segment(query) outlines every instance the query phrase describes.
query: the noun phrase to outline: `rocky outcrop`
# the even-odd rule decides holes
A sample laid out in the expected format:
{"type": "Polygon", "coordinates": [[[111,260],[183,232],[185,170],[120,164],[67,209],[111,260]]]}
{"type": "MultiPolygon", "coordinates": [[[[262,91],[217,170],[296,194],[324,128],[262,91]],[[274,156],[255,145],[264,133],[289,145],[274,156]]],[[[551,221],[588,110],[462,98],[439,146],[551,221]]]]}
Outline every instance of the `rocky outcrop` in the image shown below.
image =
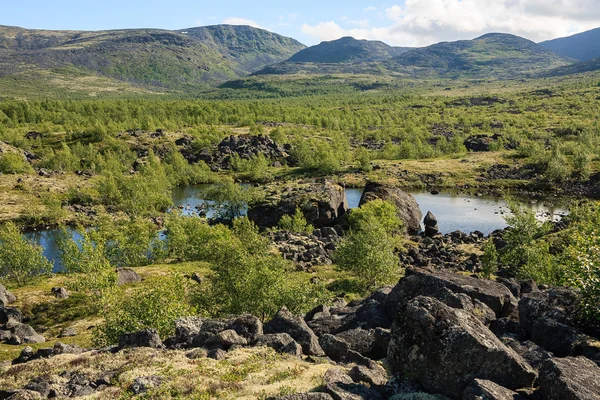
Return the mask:
{"type": "Polygon", "coordinates": [[[540,394],[544,400],[595,400],[600,399],[600,367],[583,357],[572,358],[571,356],[563,359],[556,358],[552,358],[545,361],[541,369],[539,378],[540,394]]]}
{"type": "Polygon", "coordinates": [[[304,354],[318,356],[324,355],[323,349],[320,347],[318,338],[306,323],[301,317],[295,316],[284,307],[279,311],[275,317],[264,326],[265,333],[287,333],[302,346],[304,354]]]}
{"type": "Polygon", "coordinates": [[[468,151],[479,152],[487,152],[491,150],[491,146],[499,140],[503,135],[495,134],[491,136],[485,135],[477,135],[469,136],[466,140],[465,138],[464,144],[468,151]]]}
{"type": "Polygon", "coordinates": [[[434,214],[430,211],[426,214],[426,215],[424,219],[424,224],[425,230],[424,232],[427,237],[434,237],[439,234],[439,229],[438,222],[434,214]]]}
{"type": "Polygon", "coordinates": [[[398,312],[392,331],[391,340],[388,350],[388,362],[393,373],[401,375],[405,374],[415,380],[428,392],[443,394],[452,398],[460,398],[468,385],[476,378],[490,380],[509,389],[532,387],[537,375],[535,371],[518,355],[505,345],[474,316],[464,311],[451,308],[433,298],[420,296],[410,302],[398,312]]]}
{"type": "Polygon", "coordinates": [[[396,206],[399,218],[403,221],[404,225],[409,233],[415,233],[419,231],[421,227],[422,214],[419,206],[413,196],[405,192],[398,188],[392,186],[369,182],[366,186],[360,201],[359,206],[361,206],[376,199],[379,199],[390,202],[396,206]]]}
{"type": "Polygon", "coordinates": [[[262,201],[250,205],[248,212],[248,218],[262,228],[275,227],[284,215],[293,215],[297,208],[301,210],[308,222],[316,228],[331,227],[338,223],[348,210],[348,204],[344,188],[328,180],[300,183],[292,187],[273,189],[266,189],[270,194],[262,201]]]}
{"type": "Polygon", "coordinates": [[[312,267],[322,265],[331,265],[333,253],[336,249],[341,237],[336,229],[328,227],[320,229],[315,229],[311,234],[305,233],[298,233],[287,231],[277,231],[269,232],[269,236],[273,245],[282,255],[285,259],[293,261],[299,269],[306,270],[312,267]]]}
{"type": "Polygon", "coordinates": [[[202,161],[213,167],[213,170],[226,169],[231,169],[233,157],[238,157],[244,160],[248,160],[259,155],[263,156],[269,161],[271,165],[279,165],[290,162],[288,151],[290,149],[280,145],[267,136],[261,135],[242,135],[238,136],[232,135],[223,139],[215,149],[203,149],[199,150],[193,147],[192,142],[183,138],[175,143],[180,146],[185,146],[181,151],[185,158],[191,163],[202,161]]]}
{"type": "Polygon", "coordinates": [[[487,380],[475,379],[465,390],[463,394],[462,400],[523,400],[522,396],[515,392],[505,388],[493,382],[487,380]]]}
{"type": "Polygon", "coordinates": [[[119,337],[119,348],[122,349],[132,347],[141,347],[160,348],[164,347],[157,331],[153,329],[150,329],[137,332],[124,334],[119,337]]]}

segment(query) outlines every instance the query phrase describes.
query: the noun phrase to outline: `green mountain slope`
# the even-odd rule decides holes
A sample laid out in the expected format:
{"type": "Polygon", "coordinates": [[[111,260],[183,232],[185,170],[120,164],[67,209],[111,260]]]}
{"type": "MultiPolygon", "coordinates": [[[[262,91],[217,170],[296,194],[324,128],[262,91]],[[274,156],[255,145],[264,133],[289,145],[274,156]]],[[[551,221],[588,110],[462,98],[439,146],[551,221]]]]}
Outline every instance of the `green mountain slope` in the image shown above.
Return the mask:
{"type": "Polygon", "coordinates": [[[297,53],[290,58],[287,62],[302,63],[342,63],[365,62],[382,61],[401,54],[411,49],[408,48],[392,47],[380,41],[357,40],[351,37],[344,37],[337,40],[327,42],[323,42],[315,46],[309,47],[297,53]]]}
{"type": "Polygon", "coordinates": [[[570,64],[570,60],[560,56],[526,39],[514,35],[493,33],[471,40],[441,43],[426,47],[412,50],[401,55],[386,63],[386,68],[392,71],[410,71],[414,75],[434,75],[442,77],[499,78],[510,78],[520,75],[534,73],[570,64]]]}
{"type": "Polygon", "coordinates": [[[95,32],[71,31],[50,31],[30,30],[13,27],[0,27],[0,78],[11,76],[18,80],[20,76],[34,72],[40,76],[46,75],[42,71],[49,71],[56,74],[65,69],[72,73],[105,78],[158,90],[194,90],[208,87],[249,74],[270,64],[287,59],[305,46],[294,40],[262,30],[245,26],[214,26],[176,31],[145,29],[103,31],[95,32]]]}
{"type": "Polygon", "coordinates": [[[567,37],[547,41],[539,43],[539,45],[556,53],[563,56],[585,61],[600,57],[600,28],[588,31],[567,37]]]}
{"type": "Polygon", "coordinates": [[[590,60],[582,61],[574,64],[556,68],[546,72],[541,76],[550,77],[562,76],[578,74],[600,70],[600,57],[590,60]]]}

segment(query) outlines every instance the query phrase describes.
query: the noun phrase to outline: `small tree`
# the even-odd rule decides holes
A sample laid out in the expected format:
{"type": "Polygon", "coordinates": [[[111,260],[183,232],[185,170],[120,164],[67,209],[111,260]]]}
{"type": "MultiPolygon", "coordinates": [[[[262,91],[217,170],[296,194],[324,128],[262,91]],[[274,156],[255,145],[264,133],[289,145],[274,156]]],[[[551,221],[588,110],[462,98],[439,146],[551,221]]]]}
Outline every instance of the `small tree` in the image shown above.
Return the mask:
{"type": "Polygon", "coordinates": [[[30,242],[22,236],[17,226],[13,222],[9,222],[0,227],[0,276],[10,279],[14,279],[20,287],[35,278],[52,272],[52,265],[43,254],[43,248],[30,242]]]}
{"type": "Polygon", "coordinates": [[[231,221],[236,218],[242,216],[252,196],[251,190],[235,183],[231,180],[226,180],[213,185],[204,191],[203,194],[206,199],[214,202],[214,207],[216,211],[216,216],[226,221],[231,221]]]}
{"type": "Polygon", "coordinates": [[[481,256],[483,276],[488,279],[498,270],[498,253],[495,245],[492,239],[488,239],[484,244],[482,248],[484,254],[481,256]]]}
{"type": "Polygon", "coordinates": [[[280,229],[289,231],[297,233],[312,233],[314,229],[312,225],[308,223],[304,215],[301,210],[297,208],[294,215],[292,216],[285,214],[281,219],[278,224],[280,229]]]}

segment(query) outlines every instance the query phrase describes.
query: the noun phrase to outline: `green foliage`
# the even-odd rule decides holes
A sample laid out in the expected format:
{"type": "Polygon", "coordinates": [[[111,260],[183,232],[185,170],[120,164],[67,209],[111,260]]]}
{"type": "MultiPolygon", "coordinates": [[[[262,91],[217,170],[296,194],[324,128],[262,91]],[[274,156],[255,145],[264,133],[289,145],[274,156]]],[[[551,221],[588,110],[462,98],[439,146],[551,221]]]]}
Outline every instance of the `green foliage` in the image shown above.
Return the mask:
{"type": "Polygon", "coordinates": [[[482,248],[484,254],[480,257],[482,264],[482,271],[483,275],[486,279],[490,279],[493,274],[498,270],[498,264],[499,258],[498,253],[492,239],[488,239],[484,244],[482,248]]]}
{"type": "Polygon", "coordinates": [[[281,229],[297,233],[306,233],[310,234],[315,229],[312,225],[308,223],[304,215],[301,210],[297,208],[293,216],[288,215],[284,215],[279,222],[277,226],[281,229]]]}
{"type": "Polygon", "coordinates": [[[170,215],[165,226],[166,242],[170,257],[174,258],[181,261],[210,261],[215,251],[221,244],[226,243],[231,240],[232,236],[230,231],[224,225],[218,225],[212,228],[204,219],[186,217],[178,215],[170,215]]]}
{"type": "Polygon", "coordinates": [[[233,170],[239,173],[244,178],[254,181],[266,181],[270,179],[271,175],[269,171],[269,163],[265,156],[261,153],[258,154],[249,159],[243,159],[236,155],[233,156],[231,161],[233,170]]]}
{"type": "Polygon", "coordinates": [[[554,151],[548,162],[545,174],[546,178],[551,182],[562,182],[568,179],[571,175],[571,171],[569,163],[566,157],[559,151],[554,151]]]}
{"type": "Polygon", "coordinates": [[[344,165],[348,160],[350,154],[348,140],[338,136],[331,142],[314,138],[304,139],[297,140],[293,142],[293,148],[291,152],[291,156],[295,161],[299,167],[310,170],[315,170],[325,174],[332,174],[341,171],[344,165]]]}
{"type": "Polygon", "coordinates": [[[205,183],[209,183],[214,181],[213,175],[209,167],[202,161],[195,164],[189,164],[182,154],[176,151],[168,153],[163,159],[164,169],[170,183],[174,186],[180,186],[205,183]]]}
{"type": "Polygon", "coordinates": [[[18,174],[31,172],[32,168],[25,158],[22,154],[8,152],[0,156],[0,172],[6,174],[18,174]]]}
{"type": "Polygon", "coordinates": [[[52,271],[52,264],[42,255],[43,250],[41,246],[34,245],[22,236],[17,226],[13,222],[9,222],[0,227],[0,276],[4,279],[14,279],[20,287],[43,275],[48,274],[52,271]]]}
{"type": "Polygon", "coordinates": [[[370,172],[373,168],[371,163],[372,159],[370,151],[368,149],[361,147],[355,151],[355,159],[358,164],[359,169],[364,172],[370,172]]]}
{"type": "Polygon", "coordinates": [[[139,167],[139,172],[128,177],[120,172],[108,171],[98,183],[96,187],[100,195],[102,203],[108,206],[112,206],[122,211],[135,215],[149,215],[166,210],[172,204],[171,193],[171,184],[161,163],[152,155],[148,159],[148,163],[139,167]]]}
{"type": "Polygon", "coordinates": [[[213,202],[213,208],[215,209],[217,217],[226,221],[230,221],[242,215],[246,209],[248,204],[253,199],[253,193],[251,189],[237,184],[231,180],[225,180],[211,186],[203,191],[204,198],[213,202]]]}
{"type": "Polygon", "coordinates": [[[401,226],[401,222],[397,216],[395,207],[390,203],[378,199],[350,212],[349,220],[352,230],[348,237],[343,240],[335,253],[335,262],[340,269],[352,272],[362,284],[364,289],[372,289],[384,284],[394,281],[397,276],[399,265],[399,261],[395,252],[397,240],[394,236],[401,226]]]}
{"type": "Polygon", "coordinates": [[[188,280],[178,275],[152,277],[142,284],[131,289],[126,292],[116,289],[107,292],[101,299],[104,321],[94,332],[94,341],[96,345],[101,346],[117,343],[120,335],[146,329],[156,329],[162,338],[166,338],[174,334],[174,323],[178,318],[195,314],[195,310],[190,303],[190,290],[188,286],[188,280]]]}

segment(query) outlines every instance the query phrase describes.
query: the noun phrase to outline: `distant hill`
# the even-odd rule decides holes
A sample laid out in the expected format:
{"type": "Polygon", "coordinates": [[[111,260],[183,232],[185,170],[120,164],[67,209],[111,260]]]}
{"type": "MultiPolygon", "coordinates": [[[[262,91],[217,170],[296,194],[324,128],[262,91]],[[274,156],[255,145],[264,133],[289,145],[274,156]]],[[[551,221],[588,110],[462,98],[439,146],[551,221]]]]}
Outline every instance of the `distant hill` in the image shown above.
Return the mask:
{"type": "Polygon", "coordinates": [[[392,47],[382,42],[378,41],[358,40],[351,37],[344,37],[337,40],[325,42],[304,49],[292,56],[287,62],[300,63],[344,63],[367,62],[381,61],[386,60],[410,50],[410,48],[392,47]]]}
{"type": "Polygon", "coordinates": [[[590,60],[582,61],[577,63],[553,69],[546,72],[542,75],[547,77],[571,75],[589,72],[596,71],[600,70],[600,57],[590,60]]]}
{"type": "MultiPolygon", "coordinates": [[[[246,26],[234,26],[220,25],[174,31],[151,29],[118,30],[93,32],[79,31],[49,31],[0,26],[0,78],[12,77],[17,81],[26,75],[27,80],[36,79],[51,75],[53,79],[69,79],[73,76],[106,79],[137,85],[154,90],[195,90],[208,87],[252,73],[268,65],[285,60],[306,47],[297,41],[267,31],[246,26]]],[[[45,80],[39,84],[51,85],[53,80],[45,80]]]]}
{"type": "Polygon", "coordinates": [[[448,77],[458,76],[484,78],[509,78],[519,74],[527,74],[562,66],[568,65],[571,61],[552,52],[540,46],[529,40],[509,34],[491,33],[472,40],[439,43],[423,48],[415,49],[402,54],[385,64],[388,69],[394,71],[410,69],[412,73],[417,75],[421,74],[436,75],[448,77]]]}
{"type": "Polygon", "coordinates": [[[583,61],[594,59],[600,57],[600,28],[577,34],[567,37],[555,39],[539,43],[543,47],[563,56],[583,61]]]}

